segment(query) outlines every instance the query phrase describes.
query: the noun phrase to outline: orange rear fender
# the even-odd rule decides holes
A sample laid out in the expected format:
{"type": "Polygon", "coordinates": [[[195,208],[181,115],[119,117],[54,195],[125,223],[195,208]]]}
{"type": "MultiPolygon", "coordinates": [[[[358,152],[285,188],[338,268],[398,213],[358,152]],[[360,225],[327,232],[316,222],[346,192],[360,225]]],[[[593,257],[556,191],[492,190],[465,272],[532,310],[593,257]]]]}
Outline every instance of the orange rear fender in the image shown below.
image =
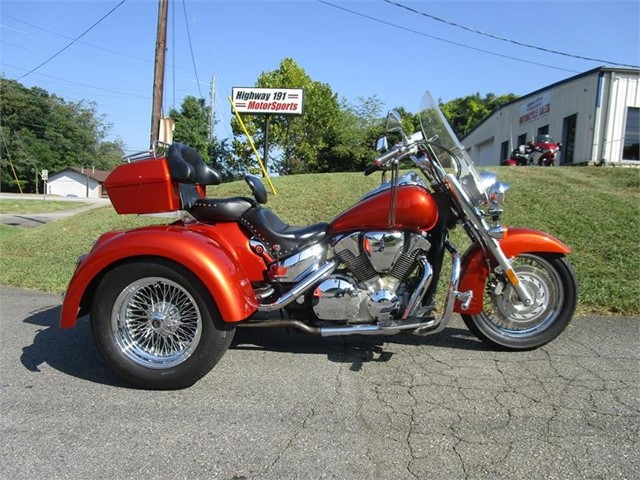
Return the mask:
{"type": "MultiPolygon", "coordinates": [[[[258,303],[255,297],[250,280],[241,264],[237,260],[237,253],[229,252],[229,243],[216,241],[215,235],[205,235],[207,232],[182,226],[152,226],[124,232],[110,232],[100,237],[89,254],[80,261],[66,292],[62,308],[60,324],[62,328],[74,327],[79,311],[88,312],[92,290],[96,285],[96,281],[111,267],[122,262],[144,257],[168,259],[184,266],[196,275],[211,294],[217,305],[223,320],[229,322],[241,321],[255,312],[258,303]]],[[[254,259],[255,263],[248,269],[255,271],[266,268],[257,254],[254,259]]],[[[246,252],[242,255],[246,259],[250,254],[246,252]]]]}

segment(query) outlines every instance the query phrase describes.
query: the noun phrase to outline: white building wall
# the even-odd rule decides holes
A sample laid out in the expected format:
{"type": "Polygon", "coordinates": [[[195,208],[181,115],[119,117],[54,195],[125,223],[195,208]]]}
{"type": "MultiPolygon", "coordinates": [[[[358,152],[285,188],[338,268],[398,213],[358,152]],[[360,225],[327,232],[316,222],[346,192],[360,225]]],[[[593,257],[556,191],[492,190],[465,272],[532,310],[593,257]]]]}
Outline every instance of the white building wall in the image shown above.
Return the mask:
{"type": "Polygon", "coordinates": [[[82,174],[74,171],[65,171],[50,177],[48,184],[48,193],[52,195],[66,196],[70,196],[82,198],[100,198],[100,186],[97,181],[82,174]],[[88,196],[87,193],[87,181],[88,183],[88,196]]]}
{"type": "Polygon", "coordinates": [[[640,107],[640,81],[639,76],[628,73],[616,72],[611,72],[605,84],[608,100],[605,111],[603,107],[603,113],[606,113],[606,118],[604,130],[604,137],[602,141],[602,156],[601,160],[607,163],[616,163],[622,161],[627,112],[628,107],[640,107]]]}
{"type": "MultiPolygon", "coordinates": [[[[638,106],[640,93],[637,72],[597,71],[568,81],[561,82],[535,94],[529,95],[498,110],[464,138],[463,143],[477,165],[499,165],[502,142],[509,142],[508,153],[518,146],[518,138],[524,134],[529,141],[536,136],[540,127],[549,126],[548,134],[558,141],[563,141],[565,118],[576,115],[576,137],[573,155],[573,164],[582,164],[603,158],[616,163],[622,158],[627,106],[638,106]],[[613,81],[608,80],[613,75],[613,81]]],[[[560,164],[566,163],[561,151],[560,164]]]]}

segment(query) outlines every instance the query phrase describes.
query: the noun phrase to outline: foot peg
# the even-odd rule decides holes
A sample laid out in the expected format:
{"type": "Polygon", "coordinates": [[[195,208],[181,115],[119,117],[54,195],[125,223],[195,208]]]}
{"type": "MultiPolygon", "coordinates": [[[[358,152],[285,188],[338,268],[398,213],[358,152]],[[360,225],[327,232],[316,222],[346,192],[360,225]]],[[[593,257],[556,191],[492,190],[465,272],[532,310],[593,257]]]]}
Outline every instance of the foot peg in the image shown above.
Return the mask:
{"type": "Polygon", "coordinates": [[[468,309],[473,298],[473,290],[469,290],[464,292],[456,291],[453,293],[455,294],[457,301],[458,299],[461,303],[461,308],[462,310],[466,310],[468,309]]]}

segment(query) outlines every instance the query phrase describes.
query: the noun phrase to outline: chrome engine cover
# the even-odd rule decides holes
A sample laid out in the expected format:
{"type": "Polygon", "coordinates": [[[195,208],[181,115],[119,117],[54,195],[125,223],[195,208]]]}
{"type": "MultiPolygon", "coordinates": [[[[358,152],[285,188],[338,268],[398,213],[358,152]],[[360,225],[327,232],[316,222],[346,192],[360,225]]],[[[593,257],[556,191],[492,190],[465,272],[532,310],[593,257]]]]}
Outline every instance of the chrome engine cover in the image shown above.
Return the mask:
{"type": "Polygon", "coordinates": [[[379,273],[389,273],[404,250],[405,238],[404,232],[396,231],[386,231],[374,232],[364,232],[362,235],[362,247],[375,271],[379,273]]]}
{"type": "Polygon", "coordinates": [[[367,308],[369,313],[374,319],[379,321],[384,320],[390,320],[395,318],[399,315],[401,306],[398,296],[392,291],[384,289],[374,291],[367,299],[367,308]]]}
{"type": "Polygon", "coordinates": [[[424,236],[410,232],[398,231],[365,231],[352,233],[341,238],[333,245],[333,252],[347,268],[346,273],[333,275],[319,284],[314,291],[312,298],[312,308],[318,319],[333,321],[362,322],[383,321],[398,318],[406,306],[409,296],[406,291],[399,295],[403,282],[417,266],[416,256],[429,250],[431,244],[424,236]]]}
{"type": "Polygon", "coordinates": [[[367,295],[365,291],[361,290],[348,278],[342,275],[332,275],[317,286],[313,293],[312,307],[315,314],[318,318],[324,320],[347,321],[353,321],[358,319],[361,306],[366,299],[367,295]]]}
{"type": "Polygon", "coordinates": [[[401,281],[415,266],[415,259],[419,251],[427,252],[431,246],[430,242],[423,236],[418,234],[400,231],[363,231],[347,235],[338,240],[333,247],[335,253],[360,282],[366,283],[368,288],[374,290],[380,288],[378,279],[382,276],[386,278],[385,284],[392,283],[388,276],[401,281]]]}
{"type": "Polygon", "coordinates": [[[280,261],[278,265],[282,269],[283,275],[271,279],[274,281],[284,283],[293,283],[297,282],[311,273],[317,270],[325,261],[327,252],[326,247],[321,244],[315,244],[288,257],[280,261]]]}

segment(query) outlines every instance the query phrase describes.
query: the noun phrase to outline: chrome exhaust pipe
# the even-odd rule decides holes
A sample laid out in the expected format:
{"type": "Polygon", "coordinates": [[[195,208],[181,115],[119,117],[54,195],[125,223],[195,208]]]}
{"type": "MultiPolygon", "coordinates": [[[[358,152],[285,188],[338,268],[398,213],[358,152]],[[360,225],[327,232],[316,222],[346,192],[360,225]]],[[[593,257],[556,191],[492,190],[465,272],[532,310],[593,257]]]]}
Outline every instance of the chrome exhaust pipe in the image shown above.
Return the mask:
{"type": "Polygon", "coordinates": [[[457,291],[458,289],[461,273],[461,259],[458,251],[449,244],[448,246],[452,259],[452,266],[451,277],[447,291],[443,315],[431,325],[427,325],[416,329],[413,333],[420,336],[424,336],[439,333],[447,327],[452,317],[456,300],[459,299],[468,305],[473,297],[472,291],[464,292],[457,291]]]}
{"type": "Polygon", "coordinates": [[[380,325],[364,324],[336,327],[314,327],[298,320],[273,319],[258,321],[242,322],[237,324],[238,327],[251,328],[292,328],[308,334],[317,335],[324,337],[356,335],[394,335],[399,333],[404,330],[414,330],[421,325],[425,325],[424,321],[420,323],[409,322],[405,324],[398,324],[386,327],[380,325]]]}
{"type": "Polygon", "coordinates": [[[425,256],[419,255],[418,260],[423,269],[423,275],[418,285],[415,289],[401,318],[403,320],[416,316],[422,300],[431,282],[433,275],[432,269],[425,256]]]}

